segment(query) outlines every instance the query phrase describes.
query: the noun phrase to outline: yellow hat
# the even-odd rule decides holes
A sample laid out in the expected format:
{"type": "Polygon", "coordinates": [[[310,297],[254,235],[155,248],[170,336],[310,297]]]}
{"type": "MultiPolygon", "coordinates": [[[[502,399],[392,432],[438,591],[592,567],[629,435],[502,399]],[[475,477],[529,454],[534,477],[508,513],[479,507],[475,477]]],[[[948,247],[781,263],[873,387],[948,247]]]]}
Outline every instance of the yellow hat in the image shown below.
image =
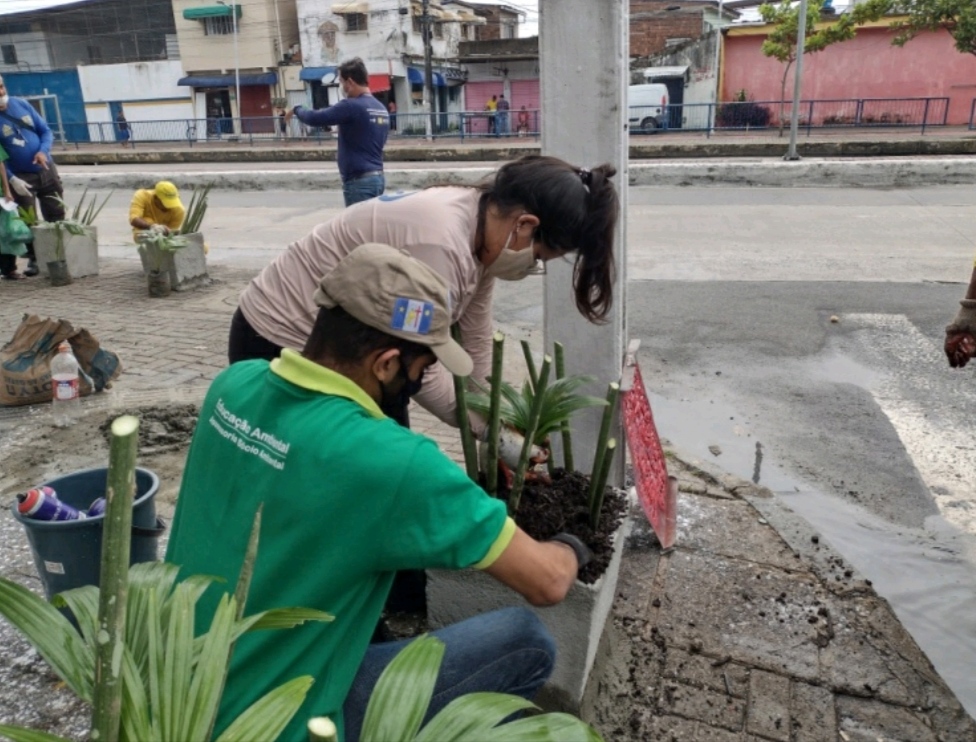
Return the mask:
{"type": "Polygon", "coordinates": [[[176,187],[172,182],[166,181],[160,181],[155,185],[154,192],[155,195],[166,209],[183,208],[183,205],[180,200],[178,191],[176,187]]]}

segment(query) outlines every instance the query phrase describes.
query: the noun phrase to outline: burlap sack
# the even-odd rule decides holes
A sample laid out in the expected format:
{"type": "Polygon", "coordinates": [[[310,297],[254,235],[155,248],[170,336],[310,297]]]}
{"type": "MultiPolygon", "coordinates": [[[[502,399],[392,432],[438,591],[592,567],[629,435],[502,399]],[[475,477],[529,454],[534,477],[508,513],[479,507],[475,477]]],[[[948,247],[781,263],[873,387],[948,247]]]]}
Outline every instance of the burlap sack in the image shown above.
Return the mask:
{"type": "Polygon", "coordinates": [[[64,320],[42,319],[35,315],[26,315],[13,337],[0,351],[0,405],[12,406],[51,402],[52,396],[50,363],[62,341],[68,341],[81,368],[80,392],[82,396],[102,390],[121,373],[122,368],[118,355],[101,348],[97,339],[84,329],[75,330],[69,321],[64,320]]]}

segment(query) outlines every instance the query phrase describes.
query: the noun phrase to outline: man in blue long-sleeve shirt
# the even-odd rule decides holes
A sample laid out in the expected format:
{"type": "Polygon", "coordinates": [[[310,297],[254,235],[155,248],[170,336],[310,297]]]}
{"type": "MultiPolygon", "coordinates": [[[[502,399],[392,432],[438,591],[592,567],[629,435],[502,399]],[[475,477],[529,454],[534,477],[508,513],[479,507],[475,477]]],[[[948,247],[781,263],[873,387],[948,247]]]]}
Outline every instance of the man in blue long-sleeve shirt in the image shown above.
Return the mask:
{"type": "Polygon", "coordinates": [[[354,58],[339,65],[339,78],[345,99],[325,109],[317,110],[297,106],[286,114],[286,124],[294,115],[304,124],[314,126],[338,126],[339,136],[337,160],[343,184],[343,193],[346,206],[381,195],[385,187],[383,171],[383,151],[389,132],[389,114],[384,105],[371,95],[366,67],[361,58],[354,58]]]}
{"type": "MultiPolygon", "coordinates": [[[[5,163],[9,181],[17,205],[26,209],[35,206],[35,195],[39,201],[40,212],[46,222],[62,221],[65,214],[61,200],[63,196],[62,184],[51,155],[53,135],[47,123],[26,100],[8,95],[3,79],[0,76],[0,144],[10,157],[5,163]]],[[[6,277],[15,278],[20,276],[16,270],[16,257],[0,254],[0,272],[6,277]]],[[[28,249],[29,266],[24,273],[29,276],[36,275],[37,271],[32,244],[28,249]]]]}

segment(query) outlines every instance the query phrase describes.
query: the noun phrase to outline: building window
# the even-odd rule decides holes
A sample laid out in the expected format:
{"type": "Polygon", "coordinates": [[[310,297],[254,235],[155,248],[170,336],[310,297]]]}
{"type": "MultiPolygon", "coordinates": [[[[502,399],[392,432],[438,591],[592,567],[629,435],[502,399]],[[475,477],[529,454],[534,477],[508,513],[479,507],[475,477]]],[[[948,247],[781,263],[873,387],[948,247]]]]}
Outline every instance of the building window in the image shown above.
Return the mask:
{"type": "Polygon", "coordinates": [[[230,35],[234,33],[234,21],[230,15],[222,16],[210,17],[204,18],[204,31],[205,35],[230,35]]]}
{"type": "Polygon", "coordinates": [[[15,46],[11,44],[7,44],[0,46],[0,50],[2,50],[3,64],[17,64],[18,61],[15,46]]]}
{"type": "Polygon", "coordinates": [[[443,38],[443,23],[432,23],[433,31],[433,36],[436,38],[443,38]]]}
{"type": "Polygon", "coordinates": [[[349,32],[366,31],[368,27],[368,15],[361,13],[345,14],[346,26],[346,31],[349,32]]]}

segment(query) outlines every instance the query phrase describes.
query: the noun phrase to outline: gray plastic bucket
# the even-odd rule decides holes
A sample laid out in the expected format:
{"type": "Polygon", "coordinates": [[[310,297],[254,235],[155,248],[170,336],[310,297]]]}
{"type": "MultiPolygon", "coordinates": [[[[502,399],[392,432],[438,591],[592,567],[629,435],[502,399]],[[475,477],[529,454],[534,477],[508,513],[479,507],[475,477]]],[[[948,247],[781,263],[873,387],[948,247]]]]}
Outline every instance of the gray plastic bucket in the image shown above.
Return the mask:
{"type": "MultiPolygon", "coordinates": [[[[38,572],[48,599],[59,592],[87,585],[99,585],[102,538],[104,515],[69,521],[46,521],[22,517],[14,503],[13,515],[25,528],[38,572]]],[[[134,501],[130,564],[157,560],[158,540],[166,526],[156,516],[154,499],[160,483],[157,475],[148,469],[136,468],[136,493],[134,501]]],[[[81,511],[86,511],[93,501],[106,494],[107,468],[95,468],[76,472],[42,483],[56,490],[57,498],[81,511]]]]}

